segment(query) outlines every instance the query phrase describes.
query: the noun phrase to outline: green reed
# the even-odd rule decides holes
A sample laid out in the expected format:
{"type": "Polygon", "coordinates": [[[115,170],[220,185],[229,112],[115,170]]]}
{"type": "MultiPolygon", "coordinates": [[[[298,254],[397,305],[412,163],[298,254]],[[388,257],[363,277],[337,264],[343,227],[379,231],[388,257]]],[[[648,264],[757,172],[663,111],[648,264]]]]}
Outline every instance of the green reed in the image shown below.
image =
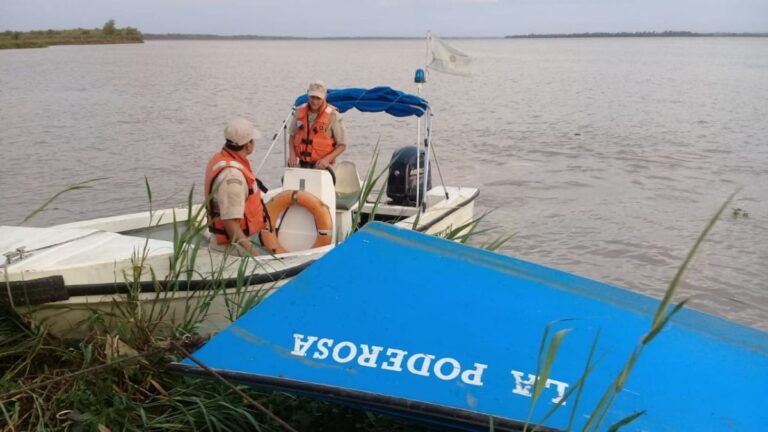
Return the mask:
{"type": "Polygon", "coordinates": [[[48,206],[65,193],[77,190],[90,188],[92,183],[108,179],[109,178],[103,177],[101,178],[97,178],[91,179],[81,182],[68,185],[62,190],[56,193],[39,207],[26,216],[21,222],[22,225],[27,222],[39,213],[45,210],[48,206]]]}
{"type": "MultiPolygon", "coordinates": [[[[79,339],[61,339],[46,332],[45,325],[33,326],[8,305],[0,304],[0,425],[2,431],[30,430],[137,431],[197,430],[227,431],[284,430],[271,417],[255,409],[221,382],[166,373],[165,368],[169,362],[181,360],[184,356],[176,347],[191,351],[205,341],[195,331],[207,317],[212,301],[223,298],[229,320],[237,319],[264,298],[276,285],[255,291],[248,289],[252,276],[261,264],[250,257],[232,257],[215,263],[209,254],[200,254],[207,225],[203,206],[193,206],[194,189],[189,192],[186,218],[181,223],[173,213],[173,253],[169,255],[167,269],[161,274],[149,265],[149,237],[132,253],[129,267],[115,284],[124,286],[126,293],[115,297],[108,312],[94,310],[78,327],[89,331],[79,339]],[[185,305],[180,316],[171,316],[170,301],[184,294],[185,305]],[[203,287],[195,291],[186,290],[193,277],[203,283],[203,287]],[[154,292],[148,302],[145,291],[149,286],[154,292]],[[197,270],[199,264],[207,264],[208,272],[197,270]],[[226,277],[235,269],[234,283],[226,277]]],[[[260,392],[241,385],[240,390],[302,430],[336,430],[338,424],[359,425],[361,429],[377,431],[420,430],[391,419],[310,399],[270,392],[260,392]]],[[[168,222],[155,217],[151,187],[145,177],[150,217],[148,231],[168,222]]],[[[56,194],[26,219],[32,218],[65,192],[88,187],[84,181],[56,194]]]]}
{"type": "MultiPolygon", "coordinates": [[[[381,180],[388,171],[391,162],[387,164],[384,168],[377,170],[378,161],[380,152],[379,144],[380,140],[380,135],[373,149],[371,160],[360,190],[357,201],[357,211],[353,211],[353,216],[352,227],[350,235],[362,227],[366,221],[362,221],[363,212],[362,210],[381,180]]],[[[379,187],[371,210],[368,214],[368,221],[374,220],[379,206],[382,201],[385,188],[379,187]]]]}

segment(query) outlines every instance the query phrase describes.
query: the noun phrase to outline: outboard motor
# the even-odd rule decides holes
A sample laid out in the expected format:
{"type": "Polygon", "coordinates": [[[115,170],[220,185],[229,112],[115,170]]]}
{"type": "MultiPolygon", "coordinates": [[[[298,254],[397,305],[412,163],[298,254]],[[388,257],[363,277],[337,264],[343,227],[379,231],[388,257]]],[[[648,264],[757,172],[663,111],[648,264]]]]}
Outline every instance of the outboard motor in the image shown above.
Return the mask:
{"type": "MultiPolygon", "coordinates": [[[[423,193],[424,177],[425,151],[421,149],[419,157],[419,168],[416,167],[417,161],[417,148],[414,146],[405,146],[393,152],[389,169],[386,193],[391,200],[392,204],[408,206],[417,206],[416,202],[417,190],[423,191],[419,193],[420,197],[420,201],[424,201],[423,193]],[[420,180],[417,185],[417,173],[420,180]]],[[[431,189],[431,171],[427,180],[427,189],[431,189]]]]}

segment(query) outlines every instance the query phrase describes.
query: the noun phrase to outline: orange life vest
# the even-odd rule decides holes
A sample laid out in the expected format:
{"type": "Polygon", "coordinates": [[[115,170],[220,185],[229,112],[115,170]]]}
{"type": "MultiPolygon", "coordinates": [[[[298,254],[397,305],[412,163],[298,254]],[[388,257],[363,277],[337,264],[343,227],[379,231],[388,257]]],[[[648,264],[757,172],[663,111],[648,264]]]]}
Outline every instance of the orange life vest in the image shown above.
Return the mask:
{"type": "MultiPolygon", "coordinates": [[[[329,126],[332,113],[338,109],[324,101],[311,127],[309,125],[309,105],[305,104],[299,107],[296,115],[297,125],[293,143],[294,153],[301,161],[308,162],[316,162],[332,152],[336,144],[335,139],[330,135],[329,126]]],[[[331,163],[335,163],[334,159],[331,163]]]]}
{"type": "Polygon", "coordinates": [[[240,155],[230,151],[225,148],[212,157],[207,166],[205,180],[205,189],[204,194],[205,198],[209,231],[214,234],[219,245],[229,244],[231,241],[220,218],[220,212],[216,200],[210,198],[213,185],[216,178],[224,168],[236,168],[242,172],[246,180],[248,188],[248,194],[245,204],[244,216],[240,221],[240,227],[247,237],[261,232],[265,227],[265,218],[264,205],[261,198],[261,192],[259,183],[252,171],[248,160],[240,155]]]}

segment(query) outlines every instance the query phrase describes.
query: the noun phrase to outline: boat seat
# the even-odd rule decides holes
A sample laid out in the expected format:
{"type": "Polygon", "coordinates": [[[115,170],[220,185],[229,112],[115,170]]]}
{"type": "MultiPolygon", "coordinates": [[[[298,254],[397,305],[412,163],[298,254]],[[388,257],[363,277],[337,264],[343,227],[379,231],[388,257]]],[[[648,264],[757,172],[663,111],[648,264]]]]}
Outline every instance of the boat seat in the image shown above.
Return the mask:
{"type": "Polygon", "coordinates": [[[361,188],[361,181],[358,172],[354,163],[350,161],[340,161],[334,169],[336,178],[336,210],[351,210],[357,204],[361,188]]]}

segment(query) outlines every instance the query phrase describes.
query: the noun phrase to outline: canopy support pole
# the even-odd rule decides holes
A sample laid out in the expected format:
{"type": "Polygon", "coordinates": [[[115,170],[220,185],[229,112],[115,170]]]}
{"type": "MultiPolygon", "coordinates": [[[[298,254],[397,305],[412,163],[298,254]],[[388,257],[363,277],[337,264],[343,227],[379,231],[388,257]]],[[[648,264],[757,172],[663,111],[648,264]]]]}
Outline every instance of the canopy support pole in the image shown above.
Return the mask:
{"type": "MultiPolygon", "coordinates": [[[[417,137],[416,141],[417,145],[417,161],[416,165],[417,173],[416,204],[420,206],[420,191],[418,185],[420,184],[421,174],[420,166],[421,132],[421,128],[422,120],[420,117],[416,117],[417,125],[417,137]]],[[[420,96],[421,94],[422,84],[418,82],[417,87],[417,95],[420,96]]]]}
{"type": "Polygon", "coordinates": [[[287,165],[288,152],[287,151],[287,125],[290,119],[293,118],[296,109],[297,108],[293,107],[290,114],[283,122],[278,132],[273,136],[271,144],[260,164],[254,172],[255,176],[260,171],[274,147],[278,139],[281,135],[284,136],[285,148],[285,164],[287,165]]]}
{"type": "Polygon", "coordinates": [[[434,143],[430,143],[430,147],[432,152],[432,156],[434,157],[436,164],[442,187],[443,187],[444,193],[446,200],[448,200],[449,196],[439,164],[434,146],[434,143]]]}
{"type": "MultiPolygon", "coordinates": [[[[425,136],[424,140],[425,150],[424,173],[423,174],[424,180],[423,199],[422,208],[426,210],[426,200],[429,183],[428,185],[430,162],[429,152],[431,145],[431,118],[432,116],[431,109],[428,107],[424,114],[425,120],[425,136]]],[[[417,162],[417,169],[419,166],[417,162]]],[[[421,152],[417,152],[418,155],[421,152]]],[[[416,171],[420,172],[421,170],[416,171]]],[[[418,203],[418,196],[417,201],[418,203]]]]}

